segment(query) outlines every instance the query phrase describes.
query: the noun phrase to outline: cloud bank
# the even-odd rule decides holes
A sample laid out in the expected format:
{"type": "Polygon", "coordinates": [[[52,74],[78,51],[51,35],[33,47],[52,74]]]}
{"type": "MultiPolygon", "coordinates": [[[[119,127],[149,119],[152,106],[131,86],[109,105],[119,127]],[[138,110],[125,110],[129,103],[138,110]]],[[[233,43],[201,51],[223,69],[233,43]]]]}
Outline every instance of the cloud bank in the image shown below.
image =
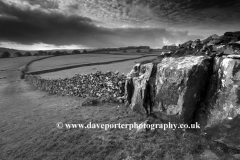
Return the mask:
{"type": "Polygon", "coordinates": [[[29,3],[20,5],[8,1],[8,3],[0,1],[0,41],[5,42],[13,42],[28,45],[36,43],[52,44],[60,46],[65,45],[80,45],[88,47],[117,47],[137,45],[147,45],[153,47],[161,47],[166,39],[171,42],[175,43],[180,41],[183,42],[189,39],[203,38],[201,36],[191,35],[186,31],[169,30],[162,28],[133,28],[135,27],[127,28],[112,28],[100,26],[95,23],[95,21],[88,17],[85,17],[73,14],[66,14],[58,12],[58,5],[51,4],[51,9],[46,10],[42,7],[36,4],[32,6],[29,3]]]}

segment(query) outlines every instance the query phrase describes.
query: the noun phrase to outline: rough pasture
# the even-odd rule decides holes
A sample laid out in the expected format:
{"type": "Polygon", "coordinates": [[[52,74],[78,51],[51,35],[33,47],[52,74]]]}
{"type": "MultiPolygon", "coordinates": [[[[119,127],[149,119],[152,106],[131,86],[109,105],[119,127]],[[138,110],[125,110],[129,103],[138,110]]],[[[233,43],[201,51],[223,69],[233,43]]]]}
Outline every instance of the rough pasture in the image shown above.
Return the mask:
{"type": "Polygon", "coordinates": [[[90,63],[103,62],[117,60],[131,58],[140,57],[140,55],[120,55],[102,54],[77,54],[79,55],[74,55],[60,56],[54,57],[36,62],[29,67],[30,71],[35,71],[49,69],[62,67],[79,64],[85,64],[90,63]]]}
{"type": "MultiPolygon", "coordinates": [[[[112,72],[119,71],[120,73],[124,73],[126,75],[132,68],[136,62],[144,61],[145,60],[149,60],[154,58],[157,56],[151,56],[142,58],[139,59],[126,61],[124,62],[115,63],[104,65],[98,65],[81,67],[72,69],[64,70],[56,72],[47,73],[39,75],[43,78],[48,79],[69,78],[72,77],[77,73],[80,74],[86,74],[95,73],[96,71],[100,71],[104,72],[109,71],[114,71],[112,72]]],[[[126,55],[125,57],[127,58],[126,55]]],[[[129,57],[130,59],[130,56],[129,57]]]]}

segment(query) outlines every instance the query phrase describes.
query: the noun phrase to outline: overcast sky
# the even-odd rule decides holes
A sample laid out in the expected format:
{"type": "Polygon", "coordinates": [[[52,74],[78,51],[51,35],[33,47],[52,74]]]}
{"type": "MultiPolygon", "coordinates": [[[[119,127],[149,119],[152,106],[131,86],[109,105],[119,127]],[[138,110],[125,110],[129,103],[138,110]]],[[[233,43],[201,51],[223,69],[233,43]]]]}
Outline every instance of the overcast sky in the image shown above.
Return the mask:
{"type": "Polygon", "coordinates": [[[240,0],[0,0],[0,47],[36,50],[42,49],[65,48],[82,48],[115,47],[134,46],[145,45],[159,48],[167,44],[182,43],[188,40],[202,39],[213,34],[221,35],[227,31],[235,31],[240,30],[240,0]]]}

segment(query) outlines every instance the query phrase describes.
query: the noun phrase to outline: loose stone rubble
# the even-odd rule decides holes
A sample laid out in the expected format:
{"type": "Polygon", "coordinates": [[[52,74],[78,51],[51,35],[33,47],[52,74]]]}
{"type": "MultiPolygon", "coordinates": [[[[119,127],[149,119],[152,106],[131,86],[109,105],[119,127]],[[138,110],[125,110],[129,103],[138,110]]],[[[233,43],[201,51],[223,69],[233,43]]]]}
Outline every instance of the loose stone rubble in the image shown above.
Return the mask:
{"type": "Polygon", "coordinates": [[[77,74],[73,77],[72,78],[58,79],[48,80],[50,79],[44,79],[39,76],[35,75],[25,75],[25,80],[33,84],[37,89],[46,91],[50,93],[50,94],[54,94],[64,96],[76,96],[85,98],[86,97],[97,97],[103,102],[117,102],[122,103],[124,102],[125,82],[126,76],[122,75],[117,72],[111,72],[103,73],[98,71],[98,72],[90,74],[81,75],[77,74]]]}

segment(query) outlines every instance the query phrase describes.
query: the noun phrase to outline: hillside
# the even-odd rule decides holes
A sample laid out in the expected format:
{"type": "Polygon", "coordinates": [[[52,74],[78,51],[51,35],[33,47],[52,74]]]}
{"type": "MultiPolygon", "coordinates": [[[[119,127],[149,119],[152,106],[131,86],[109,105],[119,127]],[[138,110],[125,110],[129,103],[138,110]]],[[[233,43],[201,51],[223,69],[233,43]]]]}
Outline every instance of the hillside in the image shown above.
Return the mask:
{"type": "Polygon", "coordinates": [[[7,48],[1,48],[0,46],[0,58],[2,54],[6,51],[10,53],[12,58],[13,56],[13,54],[17,52],[19,52],[23,54],[27,53],[25,52],[30,52],[32,55],[38,51],[31,51],[23,50],[19,50],[7,48]]]}

